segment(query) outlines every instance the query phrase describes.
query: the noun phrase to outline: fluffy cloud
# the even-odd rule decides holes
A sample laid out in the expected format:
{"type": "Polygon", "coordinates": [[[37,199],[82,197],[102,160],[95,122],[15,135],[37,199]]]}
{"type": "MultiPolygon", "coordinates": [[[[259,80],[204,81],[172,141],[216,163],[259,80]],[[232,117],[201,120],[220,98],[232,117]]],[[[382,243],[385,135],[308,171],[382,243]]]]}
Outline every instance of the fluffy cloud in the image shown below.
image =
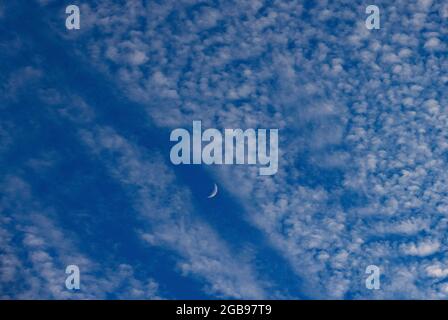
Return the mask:
{"type": "Polygon", "coordinates": [[[56,223],[54,209],[42,207],[34,197],[31,188],[22,178],[15,176],[9,176],[1,181],[0,186],[3,195],[0,205],[2,216],[0,222],[0,298],[5,299],[101,299],[108,297],[114,297],[126,299],[159,299],[157,283],[152,279],[140,280],[133,275],[133,267],[125,264],[101,264],[81,253],[78,249],[70,231],[63,229],[56,223]],[[81,270],[81,292],[71,292],[65,288],[65,267],[71,264],[76,264],[81,270]]]}
{"type": "MultiPolygon", "coordinates": [[[[64,34],[55,24],[54,30],[67,45],[76,38],[77,58],[98,70],[145,110],[152,122],[160,129],[190,125],[192,120],[202,120],[205,126],[280,128],[280,170],[274,177],[259,177],[253,168],[225,167],[206,169],[242,207],[241,214],[267,238],[269,245],[282,255],[298,278],[304,279],[304,289],[310,297],[333,298],[447,298],[446,274],[447,180],[447,99],[445,94],[447,81],[446,43],[448,7],[440,1],[380,1],[381,30],[368,31],[364,26],[364,4],[360,1],[321,2],[311,5],[296,1],[245,1],[202,4],[186,0],[157,2],[133,1],[118,3],[111,1],[93,1],[81,6],[83,23],[81,33],[64,34]],[[378,264],[383,276],[381,290],[370,292],[364,288],[365,266],[378,264]]],[[[35,94],[59,117],[68,123],[89,152],[123,188],[135,211],[143,221],[139,234],[148,245],[168,248],[176,253],[179,271],[204,280],[210,292],[219,296],[242,297],[270,297],[259,280],[252,262],[244,256],[240,262],[217,231],[195,215],[196,208],[189,192],[158,153],[140,146],[110,125],[99,124],[91,107],[80,98],[69,97],[44,86],[35,94]]],[[[2,183],[6,197],[3,201],[0,233],[2,256],[0,270],[2,293],[16,290],[18,296],[68,297],[61,289],[58,271],[67,260],[64,252],[72,252],[89,266],[96,263],[79,252],[73,243],[62,237],[59,225],[34,198],[26,183],[14,174],[2,183]],[[17,231],[23,236],[20,246],[15,246],[13,238],[17,231]],[[32,290],[21,288],[19,279],[25,279],[32,290]],[[57,230],[48,234],[41,230],[57,230]]],[[[3,75],[2,92],[5,98],[15,102],[46,74],[38,68],[29,66],[3,75]]],[[[114,284],[129,279],[127,287],[140,297],[156,295],[156,285],[151,279],[139,280],[127,264],[119,264],[114,284]]],[[[6,152],[14,140],[10,123],[2,122],[0,126],[0,151],[6,152]]],[[[120,286],[108,286],[100,278],[89,297],[120,286]]],[[[23,44],[19,41],[10,41],[9,46],[0,45],[11,56],[23,44]]]]}
{"type": "Polygon", "coordinates": [[[199,118],[207,125],[218,127],[274,127],[282,129],[280,173],[268,179],[258,178],[251,170],[227,168],[212,170],[232,194],[242,201],[249,219],[289,261],[298,275],[308,279],[308,294],[322,297],[371,296],[363,287],[361,275],[365,266],[374,263],[381,265],[386,273],[386,280],[378,297],[441,297],[447,292],[426,279],[421,267],[427,256],[437,253],[443,256],[444,233],[440,232],[446,224],[446,167],[444,161],[446,150],[446,98],[442,95],[447,82],[445,61],[439,53],[447,51],[443,41],[447,26],[443,22],[445,7],[439,2],[419,1],[410,7],[408,2],[381,3],[382,25],[379,31],[369,32],[363,27],[364,9],[361,3],[347,2],[329,3],[325,1],[307,8],[295,1],[266,3],[260,2],[216,3],[212,5],[194,6],[189,1],[147,5],[137,1],[125,8],[109,3],[95,3],[90,11],[96,18],[92,27],[103,35],[102,41],[90,40],[87,46],[95,63],[115,78],[130,98],[142,103],[153,120],[160,127],[181,126],[199,118]],[[145,52],[147,59],[143,64],[133,64],[126,60],[128,53],[115,51],[121,47],[133,48],[130,52],[145,52]],[[419,242],[425,234],[431,240],[419,242]],[[414,256],[415,260],[406,260],[405,256],[414,256]]]}

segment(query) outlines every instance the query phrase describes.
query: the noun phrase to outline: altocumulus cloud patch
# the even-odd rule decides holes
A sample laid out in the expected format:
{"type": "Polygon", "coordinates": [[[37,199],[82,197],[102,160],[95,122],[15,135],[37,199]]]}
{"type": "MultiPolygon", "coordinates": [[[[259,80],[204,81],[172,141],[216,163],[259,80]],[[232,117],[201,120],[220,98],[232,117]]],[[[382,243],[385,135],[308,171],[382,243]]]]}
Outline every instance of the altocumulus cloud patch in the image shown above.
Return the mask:
{"type": "Polygon", "coordinates": [[[442,1],[341,1],[310,3],[303,1],[236,1],[232,2],[150,1],[89,1],[70,4],[39,0],[26,3],[1,3],[0,22],[6,26],[0,37],[1,56],[0,185],[0,298],[88,299],[229,298],[445,299],[448,295],[446,243],[447,185],[447,54],[448,5],[442,1]]]}

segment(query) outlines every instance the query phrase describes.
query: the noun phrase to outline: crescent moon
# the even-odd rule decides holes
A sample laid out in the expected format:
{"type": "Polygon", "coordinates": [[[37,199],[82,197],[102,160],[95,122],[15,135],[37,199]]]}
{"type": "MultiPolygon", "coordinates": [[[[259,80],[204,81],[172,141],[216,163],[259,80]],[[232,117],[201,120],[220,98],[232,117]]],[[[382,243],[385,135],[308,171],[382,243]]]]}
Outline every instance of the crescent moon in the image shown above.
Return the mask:
{"type": "Polygon", "coordinates": [[[212,192],[207,198],[210,198],[208,199],[215,197],[217,195],[218,191],[218,187],[216,183],[214,184],[214,188],[212,192]]]}

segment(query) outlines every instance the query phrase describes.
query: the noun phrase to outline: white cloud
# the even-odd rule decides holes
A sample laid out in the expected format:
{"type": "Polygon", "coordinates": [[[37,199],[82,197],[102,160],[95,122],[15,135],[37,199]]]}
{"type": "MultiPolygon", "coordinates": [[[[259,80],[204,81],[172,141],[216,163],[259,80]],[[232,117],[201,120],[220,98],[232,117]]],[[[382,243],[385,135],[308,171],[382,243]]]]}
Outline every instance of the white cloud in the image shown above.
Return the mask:
{"type": "Polygon", "coordinates": [[[153,279],[140,280],[133,276],[132,266],[121,264],[116,267],[114,263],[102,265],[82,254],[76,247],[72,232],[60,228],[55,220],[55,209],[42,207],[34,197],[30,187],[24,180],[17,176],[8,176],[0,182],[0,189],[3,195],[0,204],[2,215],[0,222],[0,298],[5,299],[104,299],[108,293],[126,299],[155,299],[159,298],[157,285],[153,279]],[[73,263],[80,267],[82,280],[81,285],[83,289],[79,292],[71,292],[65,288],[65,267],[73,263]]]}
{"type": "MultiPolygon", "coordinates": [[[[364,15],[361,3],[319,3],[307,12],[308,19],[303,19],[304,8],[298,1],[269,3],[246,1],[219,4],[215,8],[195,9],[190,1],[165,2],[161,4],[136,1],[119,4],[106,0],[85,6],[89,30],[94,28],[101,40],[92,36],[88,44],[79,50],[100,69],[110,75],[130,98],[144,105],[151,119],[160,127],[182,126],[198,119],[213,127],[277,127],[289,133],[281,141],[282,154],[279,173],[271,178],[261,178],[248,168],[220,168],[210,170],[236,199],[240,200],[251,223],[263,232],[274,248],[283,254],[297,274],[304,279],[309,296],[341,298],[351,291],[361,298],[371,297],[374,293],[365,292],[360,274],[366,265],[380,263],[386,279],[375,298],[447,298],[446,286],[427,276],[428,259],[437,266],[443,264],[448,205],[446,198],[448,177],[445,160],[447,148],[446,109],[448,101],[445,95],[447,65],[441,53],[446,49],[443,38],[447,6],[439,1],[418,1],[411,7],[407,1],[399,0],[382,8],[382,28],[374,34],[363,28],[364,15]],[[330,28],[321,22],[329,19],[328,11],[337,17],[338,25],[330,28]],[[326,171],[339,174],[328,181],[312,180],[327,177],[326,171]]],[[[213,237],[214,231],[200,221],[192,219],[190,228],[198,233],[181,236],[178,213],[187,211],[173,210],[147,195],[153,192],[178,208],[189,201],[188,192],[180,188],[162,190],[156,182],[159,178],[169,187],[176,181],[172,172],[154,155],[150,156],[108,127],[84,130],[81,136],[92,151],[105,154],[118,153],[111,163],[104,163],[113,175],[126,186],[137,188],[134,207],[142,216],[157,220],[158,228],[152,232],[143,232],[143,238],[153,245],[164,243],[183,255],[182,271],[203,275],[215,292],[236,296],[264,296],[258,285],[243,287],[253,280],[250,264],[235,265],[225,244],[213,237]],[[223,247],[225,254],[218,258],[207,250],[213,246],[223,247]],[[214,239],[212,243],[202,243],[200,235],[214,239]],[[209,268],[219,268],[218,276],[208,272],[209,268]],[[230,270],[241,270],[238,274],[229,276],[230,270]]],[[[439,269],[430,269],[430,275],[445,274],[441,265],[439,269]]]]}
{"type": "Polygon", "coordinates": [[[163,162],[163,158],[158,155],[147,155],[110,128],[97,128],[93,131],[81,130],[81,138],[91,150],[104,164],[115,178],[122,183],[125,188],[129,188],[129,195],[133,200],[134,207],[146,224],[151,228],[152,232],[147,231],[142,227],[142,238],[151,245],[157,245],[166,246],[175,251],[182,258],[179,262],[179,267],[183,273],[201,277],[207,281],[208,290],[212,293],[220,296],[238,298],[261,298],[265,296],[264,290],[257,280],[255,271],[248,261],[240,260],[227,247],[212,228],[193,215],[194,209],[191,203],[191,196],[185,188],[180,187],[171,171],[163,162]],[[104,158],[112,160],[103,161],[104,158]]]}
{"type": "Polygon", "coordinates": [[[205,290],[211,294],[224,297],[256,299],[265,297],[264,286],[257,277],[257,273],[249,258],[230,251],[226,244],[212,228],[194,214],[196,209],[192,203],[192,197],[187,187],[180,185],[170,167],[165,164],[162,156],[156,152],[147,152],[118,133],[112,127],[95,125],[96,117],[93,109],[80,97],[71,95],[63,95],[49,88],[50,95],[46,94],[47,90],[42,94],[42,101],[48,104],[48,111],[53,111],[55,115],[71,121],[78,129],[80,140],[88,150],[109,172],[122,186],[126,195],[131,201],[134,209],[142,223],[138,230],[142,240],[149,245],[167,248],[175,252],[178,257],[177,267],[182,274],[194,276],[205,282],[205,290]]]}
{"type": "Polygon", "coordinates": [[[401,246],[403,252],[408,255],[417,256],[425,256],[433,254],[439,251],[440,247],[440,243],[438,241],[424,240],[416,244],[415,243],[407,244],[401,246]]]}

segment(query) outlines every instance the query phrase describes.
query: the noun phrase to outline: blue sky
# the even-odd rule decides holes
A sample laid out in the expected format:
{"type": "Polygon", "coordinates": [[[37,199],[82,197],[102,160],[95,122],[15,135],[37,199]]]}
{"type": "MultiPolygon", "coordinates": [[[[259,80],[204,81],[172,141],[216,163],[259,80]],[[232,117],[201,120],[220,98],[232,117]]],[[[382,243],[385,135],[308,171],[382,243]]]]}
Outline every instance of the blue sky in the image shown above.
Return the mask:
{"type": "Polygon", "coordinates": [[[447,115],[447,75],[448,5],[442,1],[255,1],[96,1],[74,2],[41,0],[0,2],[0,298],[63,299],[201,299],[230,298],[255,299],[445,299],[448,295],[448,265],[446,229],[448,225],[447,115]],[[206,128],[279,128],[279,172],[272,176],[260,176],[255,166],[174,166],[169,159],[171,129],[190,128],[193,120],[200,120],[206,128]],[[65,266],[77,264],[81,272],[81,290],[73,292],[65,288],[65,266]],[[71,3],[80,6],[81,30],[65,29],[65,7],[71,3]],[[381,29],[368,31],[365,26],[365,7],[371,3],[380,7],[381,29]],[[381,269],[381,290],[368,290],[365,286],[365,267],[374,264],[381,269]],[[218,197],[207,199],[215,183],[220,187],[218,197]]]}

